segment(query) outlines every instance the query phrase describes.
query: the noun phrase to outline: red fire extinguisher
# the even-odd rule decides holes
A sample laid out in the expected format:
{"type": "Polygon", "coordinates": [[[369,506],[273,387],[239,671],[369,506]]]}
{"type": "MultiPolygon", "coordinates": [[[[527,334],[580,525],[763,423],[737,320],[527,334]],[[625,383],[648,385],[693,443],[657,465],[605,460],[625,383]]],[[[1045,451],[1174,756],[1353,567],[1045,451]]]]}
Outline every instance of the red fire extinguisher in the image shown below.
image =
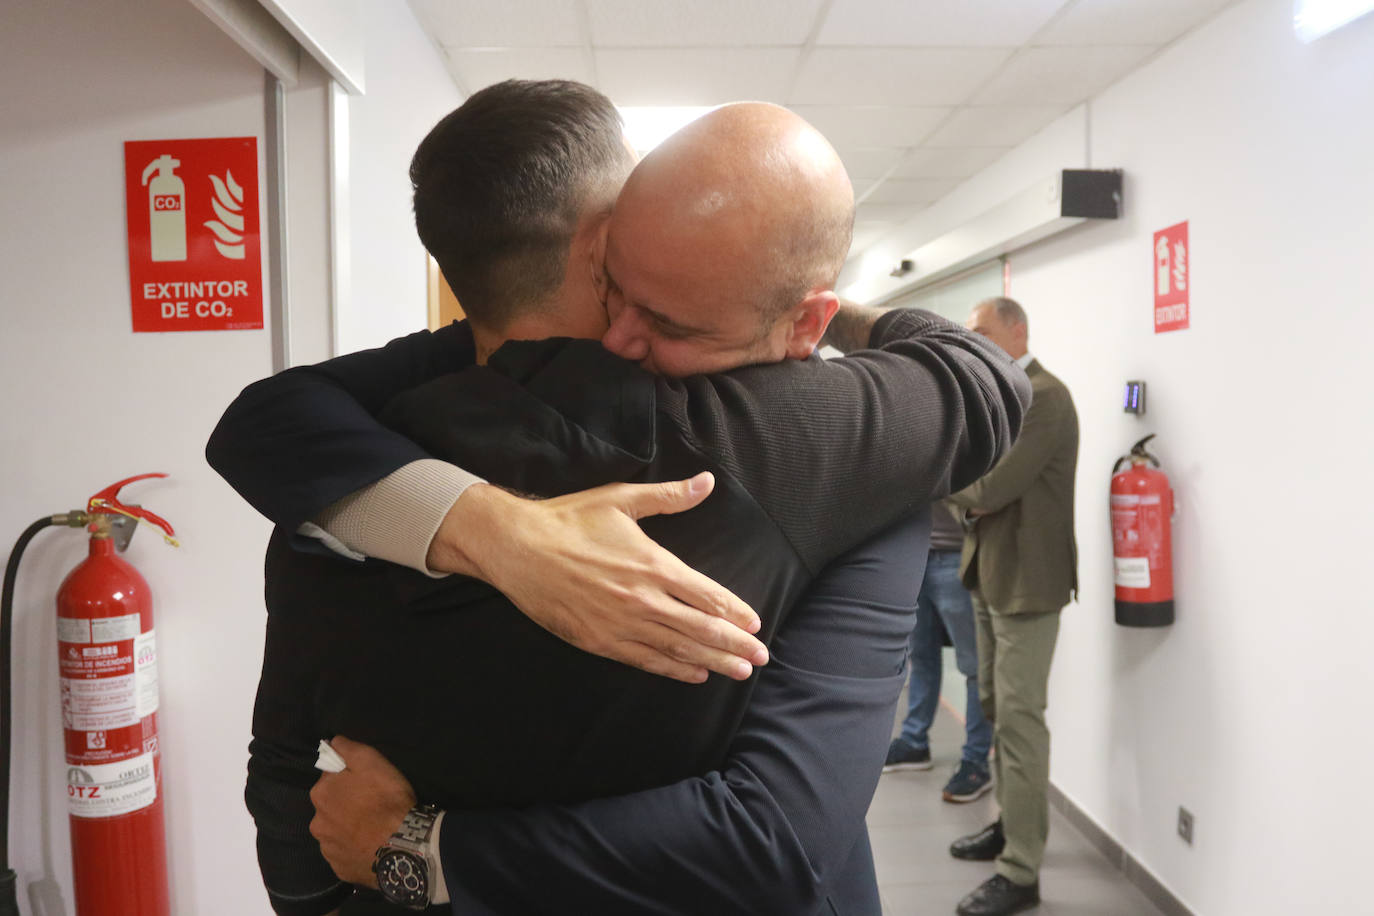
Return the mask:
{"type": "Polygon", "coordinates": [[[65,767],[77,916],[170,916],[160,750],[157,726],[158,682],[152,599],[147,581],[115,551],[126,548],[136,522],[146,521],[163,529],[165,539],[175,546],[171,524],[148,510],[119,502],[119,489],[132,482],[166,474],[142,474],[116,483],[92,496],[85,509],[38,520],[19,540],[6,571],[4,619],[6,685],[4,709],[5,783],[7,804],[9,740],[8,643],[15,570],[26,543],[45,525],[85,526],[90,533],[88,556],[63,580],[57,595],[57,631],[66,763],[65,767]]]}
{"type": "Polygon", "coordinates": [[[1172,624],[1175,616],[1172,565],[1171,523],[1174,512],[1174,497],[1167,475],[1159,469],[1161,463],[1144,448],[1155,436],[1151,435],[1136,443],[1128,455],[1118,459],[1114,465],[1110,488],[1110,509],[1113,535],[1116,623],[1136,627],[1158,627],[1172,624]]]}

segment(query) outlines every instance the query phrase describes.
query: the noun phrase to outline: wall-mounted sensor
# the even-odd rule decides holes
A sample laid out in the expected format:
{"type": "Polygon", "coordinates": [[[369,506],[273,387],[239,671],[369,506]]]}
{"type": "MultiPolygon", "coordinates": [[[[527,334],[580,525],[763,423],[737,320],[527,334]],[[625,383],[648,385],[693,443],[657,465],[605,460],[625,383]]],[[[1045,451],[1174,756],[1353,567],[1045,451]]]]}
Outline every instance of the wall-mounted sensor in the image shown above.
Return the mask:
{"type": "Polygon", "coordinates": [[[889,276],[894,277],[901,277],[911,272],[914,268],[914,261],[910,259],[903,259],[890,271],[889,276]]]}
{"type": "Polygon", "coordinates": [[[1142,381],[1127,381],[1125,387],[1123,406],[1126,413],[1141,415],[1146,413],[1146,383],[1142,381]]]}

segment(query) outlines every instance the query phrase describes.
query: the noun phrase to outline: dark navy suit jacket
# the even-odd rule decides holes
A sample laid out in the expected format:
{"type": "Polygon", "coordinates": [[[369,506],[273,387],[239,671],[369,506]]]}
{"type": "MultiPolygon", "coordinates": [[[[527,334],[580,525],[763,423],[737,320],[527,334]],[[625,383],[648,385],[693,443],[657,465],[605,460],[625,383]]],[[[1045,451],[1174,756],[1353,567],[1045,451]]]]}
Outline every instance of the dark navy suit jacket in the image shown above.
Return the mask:
{"type": "MultiPolygon", "coordinates": [[[[644,767],[649,785],[637,785],[630,771],[599,788],[616,796],[586,801],[579,781],[544,798],[512,798],[497,792],[498,809],[475,807],[473,798],[451,812],[444,833],[444,867],[455,892],[454,912],[812,913],[827,900],[834,912],[877,912],[877,895],[863,822],[888,736],[926,543],[924,522],[907,523],[827,572],[791,618],[772,615],[774,661],[757,677],[752,699],[716,721],[716,746],[703,752],[713,769],[692,760],[673,782],[658,786],[664,767],[644,767]]],[[[973,348],[975,358],[959,363],[970,374],[943,387],[969,394],[956,409],[936,410],[943,422],[924,433],[933,438],[979,440],[978,447],[949,450],[954,461],[934,473],[935,490],[910,496],[921,504],[942,486],[982,472],[1010,443],[1025,403],[1014,372],[973,348]]],[[[236,418],[232,409],[209,449],[213,464],[272,517],[290,524],[293,500],[311,514],[310,498],[293,498],[289,472],[280,499],[269,481],[251,481],[267,452],[291,455],[292,425],[236,418]],[[246,445],[257,457],[242,464],[233,450],[246,445]]],[[[343,438],[353,452],[323,488],[335,490],[320,505],[376,478],[358,479],[351,465],[368,464],[384,474],[416,456],[403,441],[388,452],[387,434],[343,438]]],[[[315,709],[317,729],[341,723],[337,709],[315,709]]],[[[849,530],[854,520],[821,516],[814,523],[849,530]]],[[[254,810],[262,826],[273,799],[262,797],[254,810]]],[[[330,397],[307,396],[327,413],[330,397]]],[[[348,708],[365,705],[366,694],[358,694],[348,708]]],[[[540,689],[578,688],[551,682],[540,689]]],[[[387,735],[366,735],[385,747],[387,735]]],[[[356,898],[347,913],[366,905],[356,898]]],[[[279,390],[273,404],[287,405],[279,390]]]]}

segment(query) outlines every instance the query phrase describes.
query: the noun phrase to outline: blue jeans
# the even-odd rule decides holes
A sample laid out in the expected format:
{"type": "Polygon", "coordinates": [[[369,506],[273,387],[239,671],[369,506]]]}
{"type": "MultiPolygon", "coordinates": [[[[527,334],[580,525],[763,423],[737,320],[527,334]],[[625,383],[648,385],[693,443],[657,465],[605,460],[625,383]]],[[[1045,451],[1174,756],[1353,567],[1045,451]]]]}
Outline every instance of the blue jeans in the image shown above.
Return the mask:
{"type": "Polygon", "coordinates": [[[976,627],[970,594],[959,578],[960,551],[955,550],[931,550],[918,599],[916,623],[910,641],[909,711],[902,724],[898,740],[918,751],[929,748],[928,733],[938,705],[942,673],[942,641],[936,615],[953,642],[957,667],[967,683],[966,738],[962,753],[963,759],[983,767],[987,765],[993,730],[991,723],[984,717],[979,699],[976,627]]]}

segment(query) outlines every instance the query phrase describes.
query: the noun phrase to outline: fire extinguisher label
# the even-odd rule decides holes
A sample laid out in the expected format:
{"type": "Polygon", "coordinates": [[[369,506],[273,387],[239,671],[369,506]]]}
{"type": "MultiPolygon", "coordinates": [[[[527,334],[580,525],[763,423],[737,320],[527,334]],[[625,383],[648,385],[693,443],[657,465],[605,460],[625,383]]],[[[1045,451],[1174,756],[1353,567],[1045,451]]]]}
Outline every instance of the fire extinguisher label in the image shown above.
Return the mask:
{"type": "Polygon", "coordinates": [[[97,643],[110,643],[137,638],[141,626],[139,613],[116,617],[100,618],[91,620],[91,641],[97,643]]]}
{"type": "Polygon", "coordinates": [[[140,719],[135,702],[135,676],[131,675],[85,679],[61,678],[61,698],[65,727],[77,731],[109,730],[138,724],[140,719]]]}
{"type": "Polygon", "coordinates": [[[154,632],[151,630],[134,638],[133,646],[135,665],[135,697],[136,715],[141,719],[157,711],[159,705],[157,656],[154,632]]]}
{"type": "Polygon", "coordinates": [[[57,621],[57,629],[59,641],[68,643],[87,644],[91,642],[91,632],[90,621],[86,619],[77,619],[58,616],[57,621]]]}
{"type": "Polygon", "coordinates": [[[153,753],[144,753],[138,756],[115,763],[77,766],[69,766],[67,770],[68,805],[70,814],[77,817],[92,818],[112,817],[143,809],[153,804],[157,796],[157,788],[153,753]]]}
{"type": "Polygon", "coordinates": [[[1148,557],[1122,557],[1118,556],[1114,558],[1115,568],[1115,585],[1120,587],[1133,588],[1150,588],[1150,569],[1148,557]]]}

